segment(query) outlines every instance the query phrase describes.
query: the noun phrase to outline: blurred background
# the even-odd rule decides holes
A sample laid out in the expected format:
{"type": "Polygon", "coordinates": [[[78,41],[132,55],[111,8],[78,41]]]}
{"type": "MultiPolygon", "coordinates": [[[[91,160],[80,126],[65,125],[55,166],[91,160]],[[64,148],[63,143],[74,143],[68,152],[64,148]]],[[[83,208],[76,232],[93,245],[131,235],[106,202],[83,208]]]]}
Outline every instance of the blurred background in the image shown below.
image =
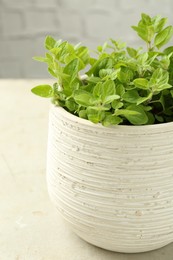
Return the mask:
{"type": "Polygon", "coordinates": [[[85,45],[92,49],[99,45],[111,37],[117,40],[120,39],[131,46],[135,46],[142,45],[142,41],[137,37],[135,32],[129,26],[136,25],[140,17],[141,11],[153,15],[159,14],[169,18],[169,23],[173,24],[173,15],[172,17],[173,4],[173,0],[0,0],[0,78],[49,78],[46,65],[32,60],[32,56],[39,56],[44,54],[43,42],[46,35],[51,35],[58,39],[68,40],[73,43],[81,42],[85,45]]]}

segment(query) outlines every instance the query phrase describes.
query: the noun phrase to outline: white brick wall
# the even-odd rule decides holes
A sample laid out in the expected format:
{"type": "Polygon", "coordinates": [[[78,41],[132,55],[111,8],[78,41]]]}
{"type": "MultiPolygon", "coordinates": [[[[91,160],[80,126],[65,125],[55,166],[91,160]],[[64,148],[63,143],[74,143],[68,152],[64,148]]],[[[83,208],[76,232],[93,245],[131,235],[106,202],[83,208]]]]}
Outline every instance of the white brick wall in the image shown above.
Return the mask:
{"type": "Polygon", "coordinates": [[[37,35],[36,36],[43,33],[51,33],[56,32],[56,28],[55,17],[56,14],[54,10],[50,11],[49,9],[49,11],[42,9],[44,10],[35,9],[37,10],[27,10],[25,14],[25,29],[27,34],[31,35],[30,38],[33,35],[37,35]]]}
{"type": "Polygon", "coordinates": [[[153,15],[160,14],[169,18],[169,22],[173,25],[173,15],[172,17],[173,4],[173,0],[95,0],[0,0],[0,77],[4,78],[31,77],[37,78],[44,77],[48,77],[46,65],[32,61],[32,56],[44,54],[43,43],[45,37],[48,33],[58,39],[62,39],[72,41],[73,43],[82,42],[87,45],[92,49],[106,40],[110,37],[117,39],[122,39],[122,41],[127,41],[128,45],[136,46],[142,43],[136,38],[136,34],[130,27],[138,22],[141,12],[145,12],[153,15]]]}
{"type": "Polygon", "coordinates": [[[4,38],[9,38],[14,36],[18,37],[23,34],[24,30],[23,19],[22,20],[23,13],[17,10],[14,11],[6,9],[1,15],[2,31],[2,36],[4,36],[4,38]]]}

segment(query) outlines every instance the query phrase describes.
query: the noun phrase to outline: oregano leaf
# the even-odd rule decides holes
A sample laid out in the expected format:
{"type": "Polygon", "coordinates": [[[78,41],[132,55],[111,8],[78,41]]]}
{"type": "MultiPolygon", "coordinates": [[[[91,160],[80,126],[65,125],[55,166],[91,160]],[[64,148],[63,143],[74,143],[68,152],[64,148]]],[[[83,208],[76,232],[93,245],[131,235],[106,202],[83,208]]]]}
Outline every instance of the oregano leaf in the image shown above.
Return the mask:
{"type": "Polygon", "coordinates": [[[166,27],[164,30],[163,30],[157,34],[154,40],[154,42],[155,46],[159,49],[169,41],[173,35],[173,27],[171,26],[166,27]]]}
{"type": "Polygon", "coordinates": [[[53,88],[49,85],[39,85],[31,89],[32,93],[33,93],[41,97],[49,98],[53,96],[53,88]]]}

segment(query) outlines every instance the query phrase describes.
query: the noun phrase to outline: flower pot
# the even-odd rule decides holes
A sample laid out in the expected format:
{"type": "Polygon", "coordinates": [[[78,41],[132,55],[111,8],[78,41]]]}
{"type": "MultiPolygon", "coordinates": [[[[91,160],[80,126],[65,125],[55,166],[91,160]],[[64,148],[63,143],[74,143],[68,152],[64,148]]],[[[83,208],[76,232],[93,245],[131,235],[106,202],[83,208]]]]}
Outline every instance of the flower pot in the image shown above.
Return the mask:
{"type": "Polygon", "coordinates": [[[94,124],[89,121],[79,118],[67,112],[63,108],[52,106],[50,112],[50,119],[48,145],[47,170],[47,176],[48,188],[51,199],[63,217],[69,224],[76,234],[90,243],[99,247],[113,251],[130,253],[135,252],[143,252],[159,248],[168,244],[173,241],[173,123],[168,123],[155,125],[137,126],[128,126],[122,125],[110,127],[104,127],[99,124],[94,124]]]}

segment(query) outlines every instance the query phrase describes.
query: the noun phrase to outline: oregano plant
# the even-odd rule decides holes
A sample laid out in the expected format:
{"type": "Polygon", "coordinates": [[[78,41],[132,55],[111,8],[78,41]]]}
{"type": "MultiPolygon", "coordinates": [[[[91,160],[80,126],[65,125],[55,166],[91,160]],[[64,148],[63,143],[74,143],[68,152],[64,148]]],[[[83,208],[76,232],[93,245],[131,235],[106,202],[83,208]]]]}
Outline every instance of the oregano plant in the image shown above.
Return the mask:
{"type": "Polygon", "coordinates": [[[86,47],[80,44],[74,45],[66,41],[57,41],[48,35],[45,40],[45,47],[47,51],[44,57],[34,57],[35,60],[47,63],[48,67],[48,71],[56,80],[53,86],[47,85],[41,85],[37,86],[32,89],[33,93],[42,97],[51,98],[52,103],[56,106],[61,106],[69,112],[77,116],[91,121],[94,123],[100,123],[105,126],[122,124],[125,125],[142,125],[163,123],[173,121],[173,46],[163,48],[169,41],[173,34],[173,26],[167,26],[167,18],[163,18],[158,15],[153,17],[146,14],[141,14],[141,19],[137,26],[132,26],[139,36],[146,44],[146,48],[141,47],[137,48],[126,47],[126,44],[112,39],[101,46],[98,46],[96,51],[97,57],[93,57],[91,51],[86,47]],[[84,76],[80,76],[83,69],[87,70],[84,76]]]}

